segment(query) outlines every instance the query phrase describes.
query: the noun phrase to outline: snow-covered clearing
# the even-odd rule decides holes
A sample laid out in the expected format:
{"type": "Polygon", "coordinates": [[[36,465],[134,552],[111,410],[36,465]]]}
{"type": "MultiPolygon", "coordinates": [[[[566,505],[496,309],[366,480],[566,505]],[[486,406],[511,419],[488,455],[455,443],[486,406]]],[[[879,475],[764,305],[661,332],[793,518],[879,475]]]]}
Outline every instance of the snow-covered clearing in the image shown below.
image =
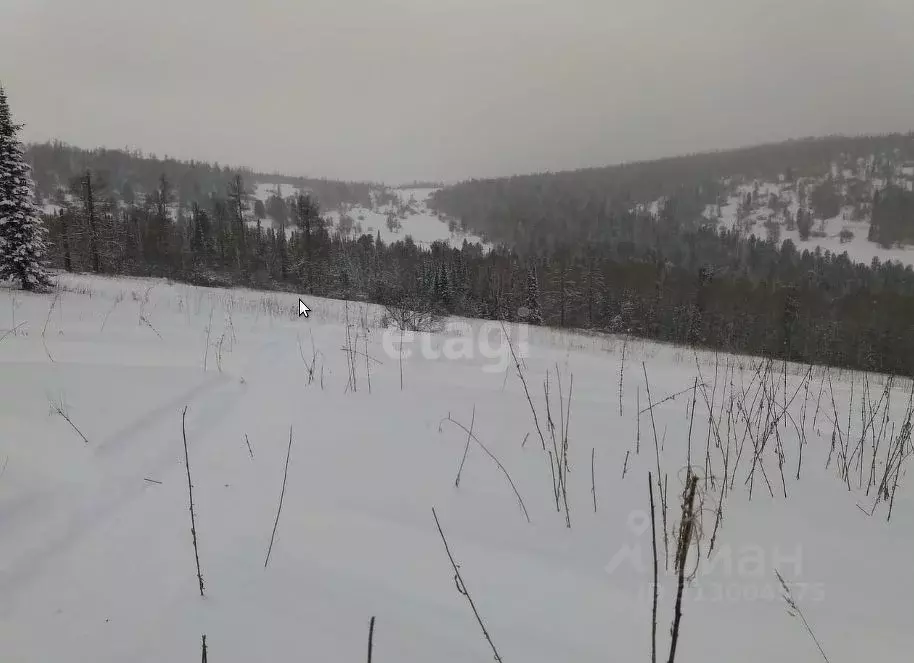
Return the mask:
{"type": "MultiPolygon", "coordinates": [[[[567,424],[569,530],[557,509],[549,461],[499,327],[478,322],[414,339],[401,366],[375,306],[307,298],[311,318],[297,318],[294,296],[208,289],[150,280],[61,276],[59,292],[47,296],[0,290],[0,659],[7,661],[149,662],[199,660],[202,633],[212,662],[365,660],[369,618],[375,615],[374,660],[404,663],[491,661],[493,656],[454,575],[431,513],[435,507],[461,575],[505,663],[644,661],[650,656],[652,566],[647,473],[667,475],[671,558],[687,459],[714,484],[699,482],[701,539],[698,575],[686,592],[677,661],[807,662],[820,656],[800,620],[788,616],[774,572],[779,569],[832,663],[862,660],[907,661],[914,646],[909,614],[914,587],[914,495],[902,475],[889,523],[885,501],[868,517],[878,489],[866,487],[891,459],[890,435],[903,433],[909,383],[884,391],[882,378],[792,367],[754,372],[759,362],[634,341],[509,326],[525,375],[548,450],[553,448],[543,401],[547,372],[557,438],[567,424]],[[205,598],[199,597],[191,536],[182,429],[184,407],[205,598]],[[468,435],[447,416],[471,429],[507,470],[529,514],[529,524],[506,477],[479,445],[471,442],[458,488],[454,484],[468,435]],[[291,428],[292,442],[288,481],[269,565],[263,565],[277,510],[291,428]],[[714,537],[717,506],[726,483],[722,524],[714,537]],[[892,397],[883,416],[880,394],[892,397]],[[796,478],[803,437],[801,479],[796,478]]],[[[665,573],[659,490],[655,487],[662,592],[658,623],[659,656],[666,661],[674,594],[671,575],[665,573]]]]}
{"type": "MultiPolygon", "coordinates": [[[[427,205],[427,200],[436,189],[399,189],[393,190],[400,202],[400,206],[383,205],[374,210],[353,206],[345,212],[353,221],[361,227],[361,232],[375,236],[380,232],[381,239],[387,243],[403,240],[409,235],[417,245],[428,246],[436,241],[445,241],[449,246],[460,248],[465,240],[472,244],[477,243],[487,245],[481,238],[474,234],[461,232],[459,228],[452,231],[447,221],[436,215],[427,205]],[[387,220],[390,211],[395,213],[399,227],[392,229],[388,227],[387,220]]],[[[325,215],[338,229],[341,216],[340,211],[332,211],[325,215]]]]}
{"type": "MultiPolygon", "coordinates": [[[[365,234],[375,237],[379,235],[386,244],[402,240],[409,236],[417,245],[428,246],[437,241],[445,241],[449,246],[460,248],[465,240],[472,244],[479,243],[488,248],[484,240],[475,234],[463,232],[458,228],[452,229],[446,221],[427,207],[427,200],[436,189],[419,188],[415,189],[391,189],[399,201],[399,205],[383,204],[370,209],[357,205],[346,205],[344,209],[322,210],[322,216],[329,224],[331,230],[355,237],[365,234]],[[387,225],[390,212],[394,214],[396,227],[387,225]],[[349,227],[345,228],[340,224],[343,217],[348,217],[349,227]]],[[[276,192],[276,185],[265,183],[256,183],[253,198],[265,202],[276,192]]],[[[284,199],[297,195],[300,191],[297,187],[282,185],[280,190],[284,199]]],[[[261,221],[264,228],[279,228],[278,224],[268,215],[261,221]]],[[[253,217],[247,221],[248,227],[253,228],[258,224],[253,217]]],[[[293,229],[290,223],[286,228],[286,237],[291,237],[293,229]]]]}
{"type": "MultiPolygon", "coordinates": [[[[853,220],[852,209],[848,207],[843,208],[838,216],[818,221],[814,224],[813,235],[807,240],[801,240],[797,229],[790,230],[786,227],[783,216],[765,204],[760,204],[746,214],[745,218],[740,219],[740,206],[747,193],[751,193],[762,201],[767,201],[770,195],[776,196],[783,209],[787,209],[795,217],[800,206],[796,190],[783,183],[760,182],[739,185],[720,207],[718,216],[718,206],[710,205],[706,208],[705,215],[707,219],[717,219],[721,226],[728,228],[742,228],[746,234],[753,234],[763,239],[768,235],[765,222],[770,220],[780,225],[780,241],[791,239],[799,251],[820,249],[838,255],[846,252],[851,260],[869,265],[875,257],[882,262],[892,261],[914,266],[914,247],[908,246],[885,248],[868,239],[869,219],[853,220]],[[839,234],[845,229],[854,234],[848,241],[842,242],[839,234]]],[[[876,189],[885,187],[885,180],[873,179],[867,183],[876,189]]],[[[657,214],[659,201],[655,201],[650,208],[652,213],[657,214]]],[[[813,187],[819,180],[809,180],[808,185],[813,187]]],[[[902,181],[898,185],[908,187],[912,183],[902,181]]]]}
{"type": "Polygon", "coordinates": [[[274,195],[278,192],[281,198],[286,199],[297,196],[301,191],[300,187],[288,184],[278,184],[266,182],[255,182],[254,187],[253,198],[261,201],[265,203],[274,195]]]}

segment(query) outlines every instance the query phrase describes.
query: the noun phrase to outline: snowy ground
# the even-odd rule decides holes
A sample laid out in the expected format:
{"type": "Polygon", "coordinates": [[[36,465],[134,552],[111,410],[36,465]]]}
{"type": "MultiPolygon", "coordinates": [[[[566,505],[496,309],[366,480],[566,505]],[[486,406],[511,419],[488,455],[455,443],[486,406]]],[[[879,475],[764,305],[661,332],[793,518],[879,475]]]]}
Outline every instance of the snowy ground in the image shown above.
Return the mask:
{"type": "MultiPolygon", "coordinates": [[[[67,276],[56,296],[0,292],[0,661],[138,662],[199,660],[200,636],[206,633],[210,661],[228,663],[260,660],[363,661],[370,616],[376,616],[374,660],[404,663],[492,661],[492,653],[460,592],[432,515],[434,506],[467,587],[504,662],[649,660],[651,548],[648,520],[647,471],[668,475],[669,531],[680,522],[678,502],[688,460],[716,483],[699,489],[702,501],[699,573],[686,593],[677,661],[802,662],[820,657],[801,621],[788,615],[773,571],[779,569],[831,661],[908,661],[914,645],[909,613],[914,587],[914,494],[902,476],[888,523],[886,502],[868,517],[877,490],[866,486],[891,456],[888,430],[902,431],[909,385],[897,383],[882,414],[882,378],[789,367],[787,374],[755,374],[757,362],[638,342],[511,326],[548,449],[552,445],[543,401],[548,372],[555,428],[568,424],[570,521],[556,510],[550,464],[499,328],[477,322],[413,340],[403,366],[373,307],[310,298],[311,318],[298,318],[296,298],[248,291],[210,290],[158,281],[67,276]],[[205,597],[199,597],[191,539],[182,429],[184,407],[205,597]],[[477,444],[470,444],[459,487],[454,482],[467,440],[466,432],[443,419],[449,415],[467,427],[504,464],[529,514],[529,524],[505,475],[477,444]],[[290,427],[293,435],[288,480],[269,565],[264,565],[280,495],[290,427]],[[727,484],[722,522],[708,560],[722,485],[727,484]],[[707,384],[691,417],[694,379],[707,384]],[[348,337],[371,361],[346,352],[348,337]],[[752,445],[764,435],[768,445],[756,454],[752,445]],[[836,472],[846,460],[851,470],[844,480],[836,472]]],[[[659,656],[665,661],[673,606],[655,486],[662,587],[658,625],[659,656]]]]}

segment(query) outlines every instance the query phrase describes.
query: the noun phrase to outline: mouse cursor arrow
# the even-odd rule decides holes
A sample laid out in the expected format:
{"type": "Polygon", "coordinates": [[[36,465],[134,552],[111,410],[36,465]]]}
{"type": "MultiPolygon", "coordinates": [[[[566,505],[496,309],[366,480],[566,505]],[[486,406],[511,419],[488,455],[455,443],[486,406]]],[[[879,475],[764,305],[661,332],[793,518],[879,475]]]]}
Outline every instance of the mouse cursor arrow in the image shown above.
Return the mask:
{"type": "Polygon", "coordinates": [[[311,310],[304,302],[302,299],[299,299],[299,317],[303,316],[308,318],[311,310]]]}

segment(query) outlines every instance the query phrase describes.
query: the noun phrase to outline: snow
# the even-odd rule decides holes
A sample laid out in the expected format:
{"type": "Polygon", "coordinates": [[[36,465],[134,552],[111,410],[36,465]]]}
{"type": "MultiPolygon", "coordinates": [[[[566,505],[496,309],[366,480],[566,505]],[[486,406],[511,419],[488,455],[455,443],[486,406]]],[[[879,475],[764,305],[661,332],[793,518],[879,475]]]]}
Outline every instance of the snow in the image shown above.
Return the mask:
{"type": "MultiPolygon", "coordinates": [[[[555,508],[550,473],[520,381],[495,325],[454,319],[444,333],[418,336],[402,366],[379,324],[380,308],[307,297],[311,318],[298,318],[296,295],[201,288],[153,280],[66,275],[50,296],[0,290],[0,660],[11,661],[155,662],[199,659],[200,635],[207,634],[209,660],[230,663],[264,660],[354,661],[364,659],[369,618],[376,615],[375,660],[405,663],[490,661],[493,657],[454,578],[430,510],[435,507],[466,585],[505,662],[648,660],[650,636],[650,535],[645,533],[648,470],[656,470],[652,428],[664,442],[658,455],[669,480],[671,525],[678,520],[678,498],[686,464],[692,380],[706,382],[729,450],[728,398],[752,384],[756,361],[631,340],[538,328],[506,327],[523,357],[529,390],[545,427],[543,384],[548,371],[558,428],[558,370],[567,402],[573,376],[569,441],[571,530],[555,508]],[[528,524],[506,479],[479,447],[471,445],[458,489],[453,484],[468,436],[442,419],[449,415],[469,427],[508,470],[531,516],[528,524]],[[181,427],[184,409],[206,599],[197,592],[181,427]],[[369,389],[364,357],[356,354],[357,390],[347,389],[346,324],[372,358],[369,389]],[[269,567],[263,565],[277,509],[290,427],[293,441],[287,486],[269,567]],[[646,408],[646,370],[653,403],[682,390],[688,392],[636,417],[636,407],[646,408]],[[89,444],[50,407],[48,402],[60,404],[89,444]],[[598,510],[593,510],[590,474],[592,448],[598,510]],[[311,385],[304,364],[317,356],[311,385]]],[[[724,556],[703,562],[686,596],[677,661],[807,662],[819,656],[801,623],[787,614],[773,571],[779,568],[831,660],[909,661],[912,644],[909,607],[914,588],[914,495],[903,478],[888,523],[884,504],[868,518],[873,496],[836,478],[831,449],[833,410],[858,437],[863,376],[815,370],[808,395],[801,390],[789,409],[807,436],[800,481],[795,478],[799,444],[792,423],[778,428],[787,466],[784,499],[773,447],[762,455],[774,498],[757,475],[751,501],[744,481],[751,465],[743,456],[715,546],[724,556]]],[[[709,434],[707,410],[699,390],[692,442],[693,463],[702,466],[707,445],[715,473],[722,472],[721,451],[709,434]]],[[[661,558],[660,653],[665,658],[673,603],[661,558]]],[[[702,554],[708,549],[719,491],[707,489],[702,518],[702,554]]],[[[899,430],[910,384],[899,381],[891,392],[891,420],[899,430]]],[[[801,383],[806,367],[794,366],[786,374],[791,394],[801,383]]],[[[883,379],[869,375],[868,388],[876,402],[883,379]]],[[[785,400],[780,376],[770,384],[785,400]]]]}
{"type": "MultiPolygon", "coordinates": [[[[436,241],[445,241],[449,246],[460,248],[465,240],[472,244],[477,243],[489,248],[482,238],[472,233],[450,232],[448,224],[427,206],[428,199],[437,189],[430,188],[394,189],[404,209],[404,217],[397,216],[401,227],[392,231],[387,227],[387,213],[393,208],[385,205],[372,210],[357,206],[350,207],[345,213],[362,226],[362,233],[376,236],[379,230],[382,241],[389,243],[403,240],[409,235],[417,245],[427,246],[436,241]]],[[[324,215],[337,228],[342,214],[338,211],[332,211],[324,215]]]]}
{"type": "MultiPolygon", "coordinates": [[[[850,208],[844,208],[839,216],[814,223],[813,231],[825,232],[824,236],[811,236],[807,241],[802,241],[797,230],[787,230],[783,217],[763,203],[748,214],[747,221],[748,233],[764,239],[768,235],[763,220],[771,219],[781,224],[781,241],[791,239],[799,251],[819,249],[837,254],[847,253],[849,258],[854,261],[869,264],[877,257],[881,262],[893,261],[914,266],[914,246],[884,248],[877,243],[868,240],[869,220],[853,221],[850,208]],[[845,228],[853,232],[854,236],[849,242],[842,243],[838,234],[845,228]]],[[[738,215],[741,204],[747,193],[755,191],[758,184],[758,199],[766,202],[770,194],[776,195],[795,218],[799,206],[796,192],[783,183],[758,182],[739,184],[720,207],[721,213],[719,223],[725,228],[739,228],[738,215]]],[[[716,219],[716,205],[707,205],[704,216],[709,219],[716,219]]],[[[884,180],[874,179],[871,184],[878,189],[886,184],[884,180]]]]}
{"type": "MultiPolygon", "coordinates": [[[[383,241],[389,243],[398,241],[410,236],[416,244],[427,246],[436,241],[444,241],[453,247],[460,248],[465,238],[469,243],[479,243],[488,248],[485,242],[477,235],[458,231],[451,233],[447,223],[427,207],[427,200],[436,189],[416,188],[393,190],[401,201],[403,216],[399,215],[400,209],[395,206],[385,205],[370,209],[357,205],[346,205],[343,210],[322,210],[322,217],[329,221],[330,227],[339,230],[339,221],[344,214],[353,219],[353,234],[361,228],[360,234],[380,235],[383,241]],[[392,231],[387,227],[387,213],[392,210],[398,214],[400,228],[392,231]]],[[[276,185],[256,182],[253,197],[265,202],[274,194],[276,185]]],[[[284,198],[296,195],[300,190],[289,185],[281,185],[284,198]]],[[[278,228],[278,224],[268,215],[261,221],[264,228],[278,228]]],[[[252,229],[256,227],[256,220],[250,219],[245,224],[252,229]]],[[[291,225],[285,229],[287,237],[291,237],[293,230],[291,225]]]]}
{"type": "MultiPolygon", "coordinates": [[[[255,182],[254,187],[253,197],[266,203],[269,198],[274,195],[277,189],[277,185],[273,183],[261,182],[255,182]]],[[[288,184],[279,185],[283,199],[296,196],[303,191],[300,187],[288,184]]]]}

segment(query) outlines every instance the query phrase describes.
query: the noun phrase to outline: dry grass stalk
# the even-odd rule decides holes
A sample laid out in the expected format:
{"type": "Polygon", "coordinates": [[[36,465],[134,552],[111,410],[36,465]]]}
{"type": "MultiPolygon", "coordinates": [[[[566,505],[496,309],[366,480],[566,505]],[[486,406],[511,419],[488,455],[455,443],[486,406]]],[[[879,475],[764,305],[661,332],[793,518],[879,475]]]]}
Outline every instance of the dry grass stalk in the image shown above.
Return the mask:
{"type": "Polygon", "coordinates": [[[655,504],[653,490],[653,481],[650,471],[648,476],[651,522],[652,546],[653,559],[652,608],[651,654],[651,659],[652,663],[656,663],[656,655],[657,649],[656,645],[658,598],[659,589],[658,584],[658,555],[657,550],[656,527],[655,504]]]}
{"type": "Polygon", "coordinates": [[[534,422],[536,430],[541,440],[542,450],[546,451],[545,438],[541,429],[535,407],[533,404],[525,377],[521,365],[511,341],[510,336],[503,321],[501,324],[504,336],[508,345],[511,355],[515,364],[517,374],[521,381],[527,401],[529,405],[534,422]]]}
{"type": "MultiPolygon", "coordinates": [[[[662,473],[661,467],[659,443],[654,416],[653,408],[647,408],[650,414],[655,451],[656,465],[658,476],[657,478],[661,504],[661,511],[665,556],[665,568],[668,568],[669,556],[669,551],[667,521],[667,497],[663,486],[660,482],[660,477],[662,473]]],[[[646,369],[646,364],[642,361],[642,366],[644,374],[648,398],[648,402],[651,403],[650,386],[648,376],[646,369]]]]}
{"type": "Polygon", "coordinates": [[[292,426],[290,426],[289,440],[285,462],[284,471],[279,503],[274,523],[269,545],[265,559],[264,568],[268,565],[282,508],[288,474],[288,470],[292,444],[293,437],[292,430],[292,426]]]}
{"type": "Polygon", "coordinates": [[[498,663],[502,663],[502,659],[497,650],[490,636],[487,628],[479,613],[460,572],[459,565],[456,563],[450,550],[446,538],[434,507],[433,506],[432,511],[438,530],[454,572],[454,579],[458,592],[466,598],[480,627],[487,642],[492,650],[495,659],[498,663]]]}
{"type": "Polygon", "coordinates": [[[465,447],[455,480],[455,487],[459,488],[460,479],[467,456],[472,436],[473,436],[473,430],[475,422],[475,406],[474,404],[472,413],[471,424],[467,436],[465,447]]]}
{"type": "Polygon", "coordinates": [[[682,604],[687,573],[686,568],[688,553],[696,532],[696,520],[695,499],[698,481],[696,476],[689,470],[682,507],[682,511],[675,563],[675,570],[677,574],[677,591],[673,623],[671,627],[671,638],[668,663],[674,663],[680,632],[682,613],[682,604]]]}
{"type": "Polygon", "coordinates": [[[796,602],[787,583],[778,571],[774,571],[783,590],[782,597],[785,601],[788,607],[788,612],[791,616],[799,618],[807,632],[813,640],[823,660],[827,663],[830,662],[820,643],[800,608],[796,602]]]}
{"type": "Polygon", "coordinates": [[[375,623],[375,616],[371,616],[369,627],[368,648],[367,659],[367,663],[371,663],[373,654],[373,639],[375,623]]]}
{"type": "Polygon", "coordinates": [[[461,423],[453,419],[450,414],[440,421],[439,426],[439,431],[441,430],[443,423],[448,422],[457,426],[467,433],[469,438],[476,442],[479,446],[495,463],[509,483],[516,497],[524,515],[528,523],[531,522],[526,506],[513,480],[507,470],[501,462],[478,438],[473,432],[461,423]]]}
{"type": "Polygon", "coordinates": [[[185,406],[182,415],[182,434],[184,447],[186,472],[188,484],[189,502],[189,506],[191,521],[191,530],[195,559],[199,592],[202,598],[204,595],[204,584],[199,555],[194,505],[193,498],[193,487],[189,462],[189,457],[185,422],[186,418],[187,406],[185,406]]]}

